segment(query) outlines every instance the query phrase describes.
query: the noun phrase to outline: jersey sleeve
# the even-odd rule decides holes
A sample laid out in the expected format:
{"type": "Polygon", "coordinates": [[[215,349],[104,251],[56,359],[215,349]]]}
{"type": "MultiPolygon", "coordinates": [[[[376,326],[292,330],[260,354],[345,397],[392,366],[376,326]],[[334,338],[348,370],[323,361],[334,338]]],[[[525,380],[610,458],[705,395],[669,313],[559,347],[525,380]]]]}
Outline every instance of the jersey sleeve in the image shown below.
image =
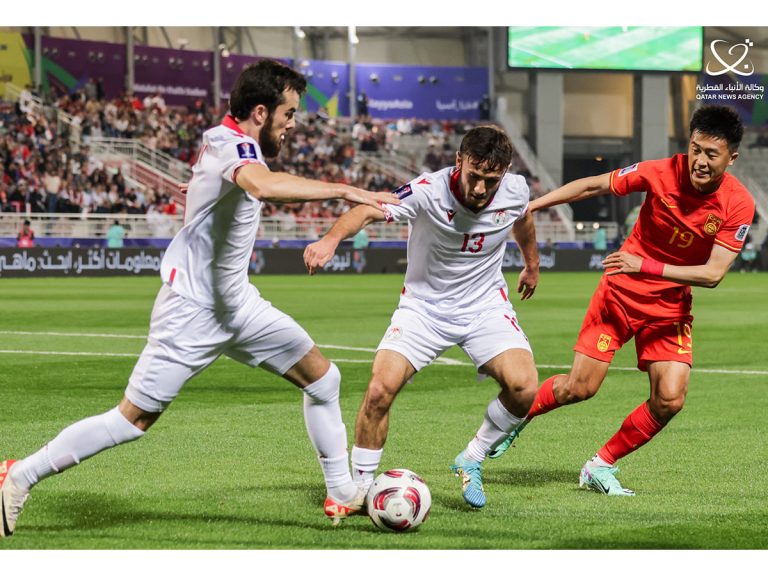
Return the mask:
{"type": "Polygon", "coordinates": [[[754,202],[746,191],[736,198],[732,207],[730,207],[726,218],[716,235],[714,242],[734,252],[740,252],[746,239],[752,222],[754,217],[755,207],[754,202]]]}
{"type": "Polygon", "coordinates": [[[393,193],[396,194],[401,203],[398,205],[387,204],[383,206],[386,220],[388,223],[410,221],[415,219],[422,208],[422,203],[424,199],[425,195],[424,191],[416,190],[413,181],[396,189],[393,193]]]}
{"type": "Polygon", "coordinates": [[[238,169],[248,164],[261,164],[266,165],[260,149],[253,139],[241,137],[233,137],[217,141],[211,141],[209,145],[218,162],[222,178],[232,183],[235,183],[235,175],[238,169]]]}
{"type": "Polygon", "coordinates": [[[621,169],[614,170],[610,175],[610,189],[613,194],[617,196],[625,196],[633,192],[651,192],[654,183],[657,179],[658,167],[658,161],[643,161],[631,165],[621,169]]]}

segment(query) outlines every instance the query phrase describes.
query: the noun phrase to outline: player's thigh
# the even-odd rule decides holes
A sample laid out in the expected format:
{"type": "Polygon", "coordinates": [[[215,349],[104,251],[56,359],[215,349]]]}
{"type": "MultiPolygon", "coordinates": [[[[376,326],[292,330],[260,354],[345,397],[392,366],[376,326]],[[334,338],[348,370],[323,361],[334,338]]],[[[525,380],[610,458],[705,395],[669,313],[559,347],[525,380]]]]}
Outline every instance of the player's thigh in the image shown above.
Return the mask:
{"type": "Polygon", "coordinates": [[[406,359],[416,371],[420,370],[431,363],[447,349],[458,342],[458,337],[448,333],[426,314],[415,309],[401,307],[394,312],[390,325],[378,346],[377,351],[389,350],[397,353],[406,359]]]}
{"type": "Polygon", "coordinates": [[[395,394],[415,375],[416,369],[408,359],[398,352],[390,350],[383,349],[376,352],[372,366],[371,377],[371,382],[377,382],[388,391],[395,394]]]}
{"type": "Polygon", "coordinates": [[[692,316],[688,315],[678,318],[648,323],[639,330],[635,337],[635,343],[638,360],[638,368],[644,371],[648,369],[649,363],[662,361],[671,362],[680,362],[692,366],[693,359],[692,316]]]}
{"type": "Polygon", "coordinates": [[[229,337],[212,311],[201,307],[173,292],[166,286],[162,286],[153,309],[148,340],[131,374],[125,395],[130,402],[144,411],[154,413],[162,412],[175,398],[185,383],[215,361],[229,337]]]}
{"type": "MultiPolygon", "coordinates": [[[[251,295],[232,322],[236,335],[224,353],[232,359],[252,367],[260,366],[279,375],[284,375],[307,356],[315,346],[310,336],[293,318],[276,308],[267,301],[256,295],[251,295]]],[[[311,369],[315,366],[314,361],[308,370],[313,376],[318,370],[311,369]]]]}
{"type": "Polygon", "coordinates": [[[602,282],[593,295],[583,321],[574,350],[579,353],[599,361],[611,363],[616,352],[633,336],[633,327],[630,315],[621,301],[621,296],[606,286],[602,282]]]}
{"type": "Polygon", "coordinates": [[[529,341],[518,321],[515,313],[510,305],[495,307],[483,314],[467,328],[459,345],[467,354],[481,372],[488,373],[484,368],[496,357],[508,351],[519,351],[523,354],[515,354],[515,358],[529,358],[527,365],[535,371],[533,355],[529,341]]]}

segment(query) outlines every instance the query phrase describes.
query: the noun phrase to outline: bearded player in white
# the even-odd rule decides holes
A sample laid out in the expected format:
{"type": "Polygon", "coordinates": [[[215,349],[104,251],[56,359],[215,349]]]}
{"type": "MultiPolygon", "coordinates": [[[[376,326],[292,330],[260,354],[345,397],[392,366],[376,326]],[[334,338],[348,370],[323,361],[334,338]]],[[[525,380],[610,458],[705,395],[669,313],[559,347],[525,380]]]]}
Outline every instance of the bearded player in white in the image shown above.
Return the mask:
{"type": "Polygon", "coordinates": [[[361,496],[349,473],[346,432],[339,405],[340,372],[317,348],[309,336],[295,321],[263,299],[249,280],[248,269],[263,201],[295,202],[338,198],[369,205],[374,212],[380,212],[380,202],[398,203],[392,194],[378,194],[340,184],[320,182],[269,171],[263,158],[276,157],[287,133],[295,127],[295,114],[307,82],[301,74],[278,62],[265,60],[244,69],[230,96],[230,112],[221,125],[208,130],[187,191],[185,224],[171,243],[161,265],[162,285],[153,308],[148,341],[132,373],[122,401],[114,409],[69,426],[37,452],[18,462],[7,460],[0,464],[1,537],[10,536],[31,488],[45,478],[65,470],[106,449],[141,438],[187,382],[223,354],[251,367],[260,366],[280,375],[303,391],[306,428],[318,455],[327,488],[325,513],[335,521],[360,508],[361,496]]]}
{"type": "Polygon", "coordinates": [[[537,391],[537,374],[531,349],[508,298],[508,290],[501,268],[510,229],[519,247],[526,265],[519,276],[517,290],[524,301],[533,295],[539,276],[539,262],[533,219],[528,212],[529,192],[524,177],[506,173],[514,152],[508,137],[495,126],[474,127],[464,136],[454,166],[420,176],[396,191],[402,203],[397,206],[385,206],[385,213],[361,205],[344,214],[322,239],[306,247],[304,258],[310,275],[331,259],[339,243],[375,220],[409,221],[408,264],[399,306],[393,315],[390,326],[377,349],[369,385],[357,417],[352,458],[353,476],[365,492],[371,485],[380,462],[388,430],[388,413],[397,394],[415,373],[431,363],[453,344],[459,345],[472,360],[481,374],[490,375],[501,385],[501,393],[489,405],[477,435],[456,458],[452,468],[463,480],[462,490],[465,502],[478,509],[486,504],[481,467],[486,455],[522,423],[537,391]]]}

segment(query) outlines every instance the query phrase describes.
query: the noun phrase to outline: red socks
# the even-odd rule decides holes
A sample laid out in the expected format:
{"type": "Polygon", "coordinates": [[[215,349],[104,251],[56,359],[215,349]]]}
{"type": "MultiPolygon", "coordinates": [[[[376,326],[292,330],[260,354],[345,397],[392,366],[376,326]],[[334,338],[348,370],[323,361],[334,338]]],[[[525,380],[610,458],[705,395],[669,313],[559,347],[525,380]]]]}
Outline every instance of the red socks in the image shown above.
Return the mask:
{"type": "Polygon", "coordinates": [[[555,399],[553,391],[553,383],[556,376],[552,376],[543,382],[536,395],[528,414],[527,419],[529,421],[536,416],[546,413],[560,406],[561,406],[555,399]]]}
{"type": "Polygon", "coordinates": [[[665,424],[660,424],[651,414],[646,401],[633,411],[624,421],[618,432],[598,451],[597,455],[607,463],[613,465],[618,459],[622,458],[648,442],[663,428],[665,424]]]}

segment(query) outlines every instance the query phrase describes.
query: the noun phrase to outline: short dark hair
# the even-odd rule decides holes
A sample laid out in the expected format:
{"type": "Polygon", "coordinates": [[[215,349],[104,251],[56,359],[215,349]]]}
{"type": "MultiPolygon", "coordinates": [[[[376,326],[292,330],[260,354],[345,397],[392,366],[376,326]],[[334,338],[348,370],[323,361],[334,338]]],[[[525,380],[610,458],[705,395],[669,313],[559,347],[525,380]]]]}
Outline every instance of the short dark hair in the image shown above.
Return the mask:
{"type": "Polygon", "coordinates": [[[237,120],[241,121],[247,119],[256,105],[264,105],[271,114],[284,100],[283,92],[287,89],[292,89],[301,95],[306,91],[307,82],[303,75],[283,63],[273,60],[265,59],[250,65],[242,71],[231,91],[229,102],[230,112],[237,120]]]}
{"type": "Polygon", "coordinates": [[[513,152],[513,147],[509,138],[500,128],[491,125],[474,127],[467,132],[461,141],[459,153],[462,157],[467,156],[471,158],[478,164],[485,164],[489,170],[507,169],[512,160],[513,152]]]}
{"type": "Polygon", "coordinates": [[[722,105],[708,105],[700,108],[693,114],[690,124],[690,136],[696,131],[709,136],[726,140],[730,151],[734,152],[738,149],[742,139],[744,130],[743,124],[739,115],[733,108],[722,105]]]}

